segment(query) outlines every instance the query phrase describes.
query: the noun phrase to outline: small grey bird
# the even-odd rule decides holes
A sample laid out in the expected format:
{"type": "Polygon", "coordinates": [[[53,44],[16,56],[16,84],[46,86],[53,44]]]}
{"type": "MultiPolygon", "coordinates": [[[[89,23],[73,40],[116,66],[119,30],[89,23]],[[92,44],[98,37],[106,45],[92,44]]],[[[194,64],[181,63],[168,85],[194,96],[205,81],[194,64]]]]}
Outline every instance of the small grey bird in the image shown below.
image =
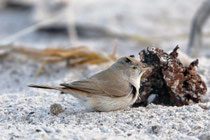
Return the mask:
{"type": "Polygon", "coordinates": [[[41,85],[29,85],[29,87],[38,88],[51,89],[60,90],[64,94],[70,94],[75,97],[79,99],[90,109],[98,111],[112,111],[116,110],[123,109],[133,104],[136,100],[139,94],[140,83],[141,77],[145,71],[150,68],[143,68],[140,62],[135,59],[131,57],[122,57],[116,62],[107,69],[96,74],[89,78],[83,80],[71,82],[70,84],[66,83],[62,84],[58,87],[41,85]]]}

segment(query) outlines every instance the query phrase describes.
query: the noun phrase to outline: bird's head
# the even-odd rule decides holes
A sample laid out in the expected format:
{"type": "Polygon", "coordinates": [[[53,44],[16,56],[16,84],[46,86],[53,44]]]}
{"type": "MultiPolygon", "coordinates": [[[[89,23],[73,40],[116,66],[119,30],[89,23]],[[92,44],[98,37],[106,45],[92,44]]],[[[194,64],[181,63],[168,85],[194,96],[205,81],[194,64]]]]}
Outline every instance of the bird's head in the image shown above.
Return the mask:
{"type": "Polygon", "coordinates": [[[148,70],[149,69],[151,68],[147,68],[143,67],[143,66],[139,61],[132,57],[123,57],[119,58],[116,62],[111,66],[116,70],[123,73],[123,75],[129,78],[130,79],[139,79],[139,81],[144,72],[148,70]]]}

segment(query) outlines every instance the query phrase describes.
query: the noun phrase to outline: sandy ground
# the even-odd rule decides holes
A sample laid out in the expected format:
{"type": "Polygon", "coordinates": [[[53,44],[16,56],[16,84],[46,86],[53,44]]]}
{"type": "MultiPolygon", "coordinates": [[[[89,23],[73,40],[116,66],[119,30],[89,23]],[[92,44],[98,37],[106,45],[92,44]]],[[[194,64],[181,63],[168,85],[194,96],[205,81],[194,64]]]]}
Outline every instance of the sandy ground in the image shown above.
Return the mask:
{"type": "MultiPolygon", "coordinates": [[[[12,56],[6,59],[0,59],[0,139],[7,139],[110,139],[181,139],[199,139],[206,140],[210,139],[210,95],[209,91],[204,97],[203,103],[180,107],[168,107],[160,105],[150,105],[146,107],[133,108],[112,112],[90,112],[73,97],[69,95],[60,95],[59,92],[46,90],[28,88],[27,85],[32,84],[42,84],[57,85],[64,82],[69,82],[89,76],[105,68],[105,65],[97,66],[85,66],[81,68],[66,68],[64,63],[53,65],[46,65],[51,74],[42,73],[40,77],[34,77],[35,72],[39,68],[41,64],[27,59],[27,58],[16,59],[12,56]],[[62,105],[65,111],[57,116],[50,114],[50,105],[54,103],[58,103],[62,105]]],[[[76,22],[82,24],[91,24],[112,30],[113,32],[134,35],[138,35],[150,41],[152,46],[160,47],[167,51],[172,49],[175,45],[180,44],[182,52],[186,49],[190,27],[190,22],[193,15],[202,2],[202,0],[193,0],[189,1],[177,0],[135,0],[131,2],[127,1],[115,1],[109,0],[102,2],[98,0],[92,0],[85,2],[78,1],[74,6],[76,22]]],[[[12,9],[4,10],[0,8],[0,44],[4,38],[29,26],[35,23],[31,18],[31,11],[12,9]]],[[[69,45],[68,37],[64,34],[55,34],[51,35],[46,33],[34,32],[15,41],[16,44],[27,45],[36,48],[45,48],[49,46],[59,47],[69,45]]],[[[108,53],[112,52],[115,38],[102,37],[96,38],[90,38],[82,37],[75,43],[70,46],[81,45],[85,45],[95,50],[102,51],[108,53]]],[[[118,56],[136,54],[142,49],[148,46],[148,44],[140,43],[130,40],[125,40],[119,39],[118,56]]],[[[210,86],[210,67],[209,63],[210,59],[204,56],[209,52],[210,48],[203,47],[199,58],[200,62],[199,72],[204,78],[209,88],[210,86]]],[[[205,26],[204,32],[207,33],[210,31],[209,21],[205,26]]],[[[210,40],[204,36],[204,46],[208,46],[210,40]]]]}

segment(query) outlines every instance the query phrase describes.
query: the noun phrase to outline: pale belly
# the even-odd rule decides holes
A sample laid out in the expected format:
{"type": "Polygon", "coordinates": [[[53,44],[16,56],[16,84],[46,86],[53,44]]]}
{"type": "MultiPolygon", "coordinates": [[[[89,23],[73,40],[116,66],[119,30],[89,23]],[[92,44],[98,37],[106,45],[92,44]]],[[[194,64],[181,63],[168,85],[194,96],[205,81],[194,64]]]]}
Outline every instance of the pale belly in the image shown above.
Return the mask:
{"type": "Polygon", "coordinates": [[[114,98],[107,96],[93,95],[90,97],[75,93],[71,93],[71,95],[72,95],[80,100],[82,104],[84,104],[87,108],[88,110],[99,111],[107,112],[109,111],[113,111],[117,110],[124,109],[133,104],[136,100],[138,96],[137,93],[134,97],[133,94],[128,94],[127,96],[119,97],[112,97],[114,98]]]}
{"type": "Polygon", "coordinates": [[[96,96],[87,101],[87,104],[86,104],[88,107],[93,109],[97,111],[103,111],[105,112],[117,110],[124,109],[133,104],[136,100],[136,98],[130,95],[122,97],[116,97],[118,98],[114,97],[114,98],[102,96],[96,96]]]}

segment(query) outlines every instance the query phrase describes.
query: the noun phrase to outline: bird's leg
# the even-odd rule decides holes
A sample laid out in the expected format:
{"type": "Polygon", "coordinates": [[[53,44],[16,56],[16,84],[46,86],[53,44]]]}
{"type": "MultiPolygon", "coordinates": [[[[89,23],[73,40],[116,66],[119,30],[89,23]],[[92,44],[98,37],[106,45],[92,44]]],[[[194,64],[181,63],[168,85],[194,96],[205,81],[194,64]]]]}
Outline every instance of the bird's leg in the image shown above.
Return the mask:
{"type": "Polygon", "coordinates": [[[205,23],[207,19],[210,14],[210,1],[206,0],[198,10],[195,15],[192,22],[190,34],[190,39],[188,45],[187,51],[190,55],[195,57],[196,56],[199,54],[200,47],[202,47],[202,28],[205,23]]]}

